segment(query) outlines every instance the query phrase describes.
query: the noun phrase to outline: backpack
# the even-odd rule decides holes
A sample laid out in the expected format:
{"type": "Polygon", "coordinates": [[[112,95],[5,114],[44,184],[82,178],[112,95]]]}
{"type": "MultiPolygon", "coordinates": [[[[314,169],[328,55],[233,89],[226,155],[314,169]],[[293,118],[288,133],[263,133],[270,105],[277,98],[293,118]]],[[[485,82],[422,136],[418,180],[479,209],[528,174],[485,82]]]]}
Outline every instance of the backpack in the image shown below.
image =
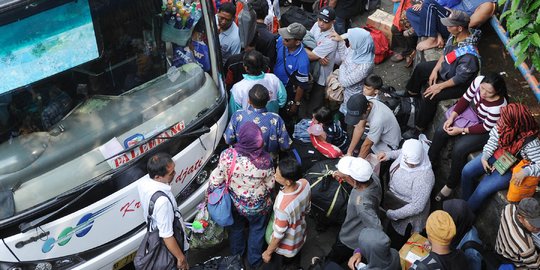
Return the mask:
{"type": "Polygon", "coordinates": [[[314,25],[317,20],[317,15],[313,13],[304,10],[296,6],[290,6],[288,10],[281,16],[280,27],[286,27],[295,22],[302,24],[306,29],[310,29],[314,25]]]}
{"type": "Polygon", "coordinates": [[[419,99],[415,97],[405,97],[399,96],[396,92],[395,88],[391,86],[384,86],[380,89],[379,96],[379,100],[390,108],[393,112],[400,126],[402,132],[415,127],[415,123],[417,119],[418,115],[419,107],[419,99]]]}
{"type": "Polygon", "coordinates": [[[375,54],[374,63],[377,64],[381,63],[388,57],[393,53],[390,49],[389,43],[388,39],[384,36],[383,32],[369,25],[367,25],[362,28],[369,32],[373,40],[375,49],[375,54]]]}

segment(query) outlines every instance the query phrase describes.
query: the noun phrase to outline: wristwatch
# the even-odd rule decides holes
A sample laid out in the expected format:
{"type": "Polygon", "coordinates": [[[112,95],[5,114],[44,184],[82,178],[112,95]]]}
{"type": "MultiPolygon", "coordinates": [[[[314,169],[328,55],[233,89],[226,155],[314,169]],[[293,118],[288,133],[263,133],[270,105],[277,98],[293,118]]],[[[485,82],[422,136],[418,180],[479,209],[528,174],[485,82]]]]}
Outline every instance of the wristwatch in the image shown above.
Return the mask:
{"type": "Polygon", "coordinates": [[[466,135],[465,128],[463,128],[461,133],[462,135],[466,135]]]}
{"type": "Polygon", "coordinates": [[[294,101],[294,105],[299,106],[301,105],[301,102],[299,101],[294,101]]]}

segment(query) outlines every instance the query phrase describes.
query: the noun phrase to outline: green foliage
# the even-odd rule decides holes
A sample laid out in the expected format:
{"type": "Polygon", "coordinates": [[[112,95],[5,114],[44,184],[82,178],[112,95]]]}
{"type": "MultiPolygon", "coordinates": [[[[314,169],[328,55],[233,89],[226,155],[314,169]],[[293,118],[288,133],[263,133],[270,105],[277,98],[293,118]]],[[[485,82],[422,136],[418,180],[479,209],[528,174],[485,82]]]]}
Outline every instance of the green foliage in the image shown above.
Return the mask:
{"type": "Polygon", "coordinates": [[[510,36],[510,40],[507,46],[513,47],[517,58],[515,65],[518,66],[524,61],[528,59],[537,70],[540,70],[540,0],[499,0],[499,6],[504,6],[507,1],[510,1],[510,8],[502,14],[501,13],[500,19],[505,25],[510,36]]]}

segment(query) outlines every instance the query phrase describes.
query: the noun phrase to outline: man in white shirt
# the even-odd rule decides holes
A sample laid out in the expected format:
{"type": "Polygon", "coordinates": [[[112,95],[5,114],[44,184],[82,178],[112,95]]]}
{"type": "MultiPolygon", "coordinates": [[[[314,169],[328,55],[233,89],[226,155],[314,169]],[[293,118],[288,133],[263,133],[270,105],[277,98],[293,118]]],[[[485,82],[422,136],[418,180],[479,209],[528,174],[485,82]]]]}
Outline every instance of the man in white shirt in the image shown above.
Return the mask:
{"type": "Polygon", "coordinates": [[[314,83],[309,96],[309,105],[306,107],[307,111],[307,115],[311,115],[314,110],[322,106],[324,102],[324,91],[326,83],[326,80],[333,71],[334,65],[336,61],[336,52],[338,49],[338,42],[332,39],[331,34],[335,32],[333,26],[335,19],[335,11],[329,7],[323,7],[318,14],[318,20],[311,29],[310,32],[314,37],[317,45],[313,50],[306,49],[310,61],[320,61],[319,75],[314,83]]]}
{"type": "Polygon", "coordinates": [[[177,265],[178,269],[189,269],[188,262],[184,252],[188,250],[189,246],[184,236],[184,250],[182,250],[174,235],[173,226],[173,218],[177,207],[176,200],[171,191],[170,182],[174,179],[175,173],[175,165],[170,155],[163,153],[158,153],[149,159],[147,165],[148,175],[139,180],[138,189],[145,220],[147,220],[149,204],[152,196],[158,191],[162,191],[169,197],[170,202],[166,197],[162,196],[157,199],[154,206],[153,212],[151,216],[151,230],[159,229],[159,235],[163,240],[167,248],[177,260],[177,265]]]}

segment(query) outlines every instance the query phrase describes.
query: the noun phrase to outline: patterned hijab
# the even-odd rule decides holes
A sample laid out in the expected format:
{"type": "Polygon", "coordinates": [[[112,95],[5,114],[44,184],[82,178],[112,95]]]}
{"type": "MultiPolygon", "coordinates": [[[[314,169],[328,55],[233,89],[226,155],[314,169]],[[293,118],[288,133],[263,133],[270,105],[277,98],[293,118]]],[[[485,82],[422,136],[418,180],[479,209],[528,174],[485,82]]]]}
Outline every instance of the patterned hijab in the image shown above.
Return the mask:
{"type": "Polygon", "coordinates": [[[351,57],[352,62],[356,64],[360,64],[373,63],[374,59],[374,43],[372,38],[369,32],[361,28],[352,28],[347,31],[348,37],[350,44],[350,48],[352,51],[351,57]]]}
{"type": "Polygon", "coordinates": [[[273,165],[271,156],[263,149],[264,143],[261,129],[255,123],[251,122],[247,122],[241,126],[239,131],[237,143],[234,145],[234,149],[240,154],[247,157],[254,166],[259,169],[270,169],[273,165]]]}
{"type": "Polygon", "coordinates": [[[539,129],[538,125],[527,106],[517,103],[512,103],[501,109],[501,116],[497,123],[497,127],[499,134],[499,138],[498,142],[500,147],[514,155],[518,153],[530,137],[537,137],[539,134],[539,129]]]}

